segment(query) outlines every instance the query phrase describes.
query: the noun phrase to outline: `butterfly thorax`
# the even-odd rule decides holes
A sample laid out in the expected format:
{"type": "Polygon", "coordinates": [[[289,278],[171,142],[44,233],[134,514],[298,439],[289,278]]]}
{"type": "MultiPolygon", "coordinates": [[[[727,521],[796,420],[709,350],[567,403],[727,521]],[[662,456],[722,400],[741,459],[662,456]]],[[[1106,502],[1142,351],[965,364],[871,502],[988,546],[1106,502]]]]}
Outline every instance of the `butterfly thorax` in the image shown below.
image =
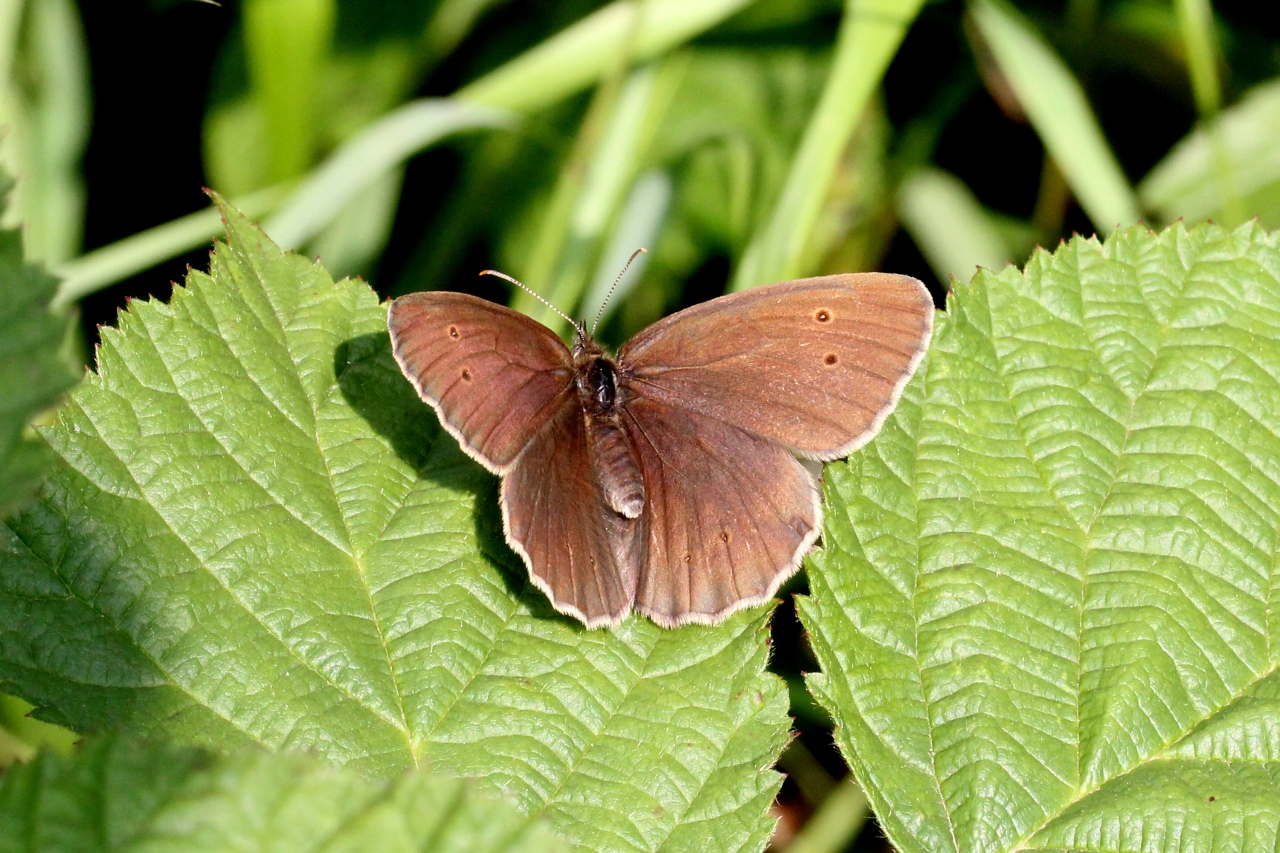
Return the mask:
{"type": "Polygon", "coordinates": [[[643,510],[645,495],[640,465],[632,440],[624,425],[626,394],[626,386],[616,365],[590,336],[580,334],[573,350],[576,389],[583,413],[586,438],[593,472],[608,506],[614,511],[627,518],[637,518],[643,510]]]}

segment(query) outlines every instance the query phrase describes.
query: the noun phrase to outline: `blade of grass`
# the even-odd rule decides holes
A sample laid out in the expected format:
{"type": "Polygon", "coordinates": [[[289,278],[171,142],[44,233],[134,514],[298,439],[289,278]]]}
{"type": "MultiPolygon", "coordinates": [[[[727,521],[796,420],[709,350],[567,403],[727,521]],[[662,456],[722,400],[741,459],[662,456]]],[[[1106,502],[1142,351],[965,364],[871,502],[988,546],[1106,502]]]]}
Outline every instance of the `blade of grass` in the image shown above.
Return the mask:
{"type": "Polygon", "coordinates": [[[870,807],[866,795],[852,776],[848,776],[831,791],[788,847],[788,853],[837,853],[848,848],[849,844],[858,834],[870,816],[870,807]]]}
{"type": "MultiPolygon", "coordinates": [[[[515,164],[521,154],[531,151],[533,157],[547,157],[547,148],[535,134],[527,137],[514,134],[488,134],[471,142],[454,181],[439,204],[439,212],[421,225],[420,236],[412,253],[393,280],[382,277],[379,289],[393,297],[424,289],[458,289],[449,283],[464,269],[468,277],[478,271],[472,266],[460,267],[461,260],[480,235],[517,232],[502,215],[513,208],[509,175],[527,173],[515,164]]],[[[502,251],[495,247],[494,263],[510,272],[502,251]]]]}
{"type": "MultiPolygon", "coordinates": [[[[585,260],[574,256],[582,253],[573,240],[573,226],[584,197],[599,186],[589,188],[592,178],[601,175],[597,163],[604,157],[616,156],[613,151],[606,153],[605,137],[613,136],[610,131],[632,108],[620,101],[633,101],[651,86],[651,72],[645,69],[628,74],[615,58],[615,68],[596,88],[560,169],[540,221],[531,231],[537,231],[522,273],[524,280],[558,308],[571,290],[562,280],[575,264],[585,270],[585,260]]],[[[567,329],[562,318],[525,290],[514,289],[510,303],[512,307],[531,316],[561,334],[567,329]]],[[[564,303],[562,311],[571,312],[576,306],[564,303]]]]}
{"type": "Polygon", "coordinates": [[[283,248],[294,248],[301,245],[332,221],[353,197],[404,162],[410,156],[450,135],[468,130],[509,127],[513,117],[502,111],[444,99],[421,99],[397,108],[356,134],[309,174],[289,199],[264,225],[264,229],[283,248]]]}
{"type": "MultiPolygon", "coordinates": [[[[0,694],[0,739],[6,734],[13,739],[9,745],[16,751],[23,761],[30,761],[40,749],[50,749],[61,755],[70,755],[80,736],[68,729],[35,719],[31,715],[34,706],[18,698],[5,694],[0,694]]],[[[4,766],[1,757],[0,767],[4,766]]]]}
{"type": "Polygon", "coordinates": [[[1175,8],[1187,59],[1188,70],[1197,107],[1202,117],[1213,117],[1220,109],[1220,91],[1217,70],[1218,55],[1215,35],[1213,31],[1213,15],[1209,0],[1175,0],[1175,8]]]}
{"type": "Polygon", "coordinates": [[[1153,210],[1158,221],[1169,222],[1179,218],[1224,220],[1229,218],[1223,184],[1214,175],[1220,161],[1216,148],[1219,143],[1226,146],[1225,160],[1230,168],[1229,187],[1237,193],[1242,207],[1251,215],[1259,216],[1266,227],[1275,228],[1280,222],[1280,151],[1274,143],[1280,130],[1280,79],[1273,79],[1245,93],[1238,102],[1222,110],[1216,120],[1203,122],[1178,144],[1140,181],[1139,191],[1145,205],[1153,210]]]}
{"type": "Polygon", "coordinates": [[[456,97],[473,103],[530,113],[592,85],[616,69],[619,54],[627,50],[632,62],[639,62],[666,52],[702,33],[751,3],[747,0],[617,0],[456,92],[456,97]]]}
{"type": "MultiPolygon", "coordinates": [[[[90,252],[56,267],[53,271],[61,280],[58,293],[52,304],[55,309],[63,307],[110,284],[132,276],[176,255],[208,244],[226,229],[215,207],[209,207],[128,237],[90,252]]],[[[291,184],[278,184],[235,199],[234,204],[250,218],[256,218],[271,210],[287,197],[291,184]]]]}
{"type": "Polygon", "coordinates": [[[472,29],[479,18],[496,4],[497,0],[443,0],[436,7],[422,33],[421,42],[424,65],[433,66],[453,51],[472,29]]]}
{"type": "Polygon", "coordinates": [[[1099,230],[1135,223],[1141,216],[1135,194],[1110,148],[1080,86],[1067,67],[1019,14],[1000,0],[978,0],[971,7],[972,18],[992,56],[1016,94],[1021,105],[1048,152],[1058,164],[1084,210],[1099,230]]]}
{"type": "MultiPolygon", "coordinates": [[[[642,28],[634,34],[635,57],[652,56],[690,39],[747,5],[750,0],[657,0],[647,4],[619,0],[458,92],[467,104],[428,100],[411,103],[393,111],[347,142],[309,176],[265,228],[284,247],[296,247],[319,232],[352,197],[415,152],[452,133],[474,128],[508,126],[510,118],[488,106],[531,111],[592,84],[616,67],[618,53],[632,36],[636,16],[644,4],[642,28]]],[[[62,305],[215,237],[220,227],[214,212],[203,211],[121,241],[63,265],[59,273],[66,277],[57,299],[62,305]]],[[[274,187],[235,201],[236,205],[254,217],[274,208],[282,188],[274,187]]]]}
{"type": "MultiPolygon", "coordinates": [[[[674,184],[670,174],[656,169],[645,173],[636,180],[617,217],[582,304],[581,315],[589,321],[595,318],[619,273],[633,252],[642,247],[651,249],[655,244],[670,211],[674,192],[674,184]]],[[[623,303],[628,293],[642,280],[648,255],[641,255],[635,260],[627,274],[620,282],[599,318],[602,325],[616,307],[623,303]]]]}
{"type": "Polygon", "coordinates": [[[1221,107],[1220,81],[1218,75],[1219,54],[1212,9],[1209,0],[1176,0],[1175,4],[1181,37],[1186,54],[1189,75],[1197,108],[1210,145],[1213,164],[1214,179],[1218,185],[1224,223],[1229,226],[1241,224],[1248,216],[1234,178],[1229,149],[1221,124],[1216,121],[1221,107]]]}
{"type": "Polygon", "coordinates": [[[818,104],[792,161],[788,177],[773,211],[747,249],[733,279],[732,289],[738,290],[772,281],[793,278],[803,273],[803,256],[841,155],[867,105],[909,27],[919,13],[924,0],[847,0],[830,72],[818,104]]]}
{"type": "Polygon", "coordinates": [[[298,176],[310,167],[315,157],[317,145],[316,106],[321,73],[329,57],[336,15],[336,0],[247,0],[243,7],[245,45],[254,99],[265,121],[269,154],[268,181],[282,181],[298,176]]]}
{"type": "Polygon", "coordinates": [[[80,165],[90,128],[89,80],[83,31],[75,4],[69,0],[46,0],[24,3],[19,0],[5,0],[0,6],[0,159],[11,173],[23,176],[4,221],[9,225],[23,224],[27,257],[49,263],[57,263],[80,252],[84,218],[84,188],[80,165]]]}
{"type": "MultiPolygon", "coordinates": [[[[804,800],[815,807],[827,799],[836,787],[838,783],[805,745],[803,739],[795,738],[787,747],[777,761],[777,765],[795,785],[804,800]]],[[[800,691],[806,693],[802,679],[796,679],[801,683],[800,691]]],[[[828,726],[831,718],[825,717],[828,726]]]]}
{"type": "MultiPolygon", "coordinates": [[[[401,165],[409,156],[451,134],[472,129],[508,126],[509,117],[500,111],[435,99],[415,101],[393,111],[354,136],[301,183],[276,185],[234,200],[235,206],[251,217],[260,217],[275,209],[277,213],[264,228],[285,248],[297,247],[321,231],[356,195],[401,165]]],[[[212,240],[224,228],[216,210],[209,208],[151,229],[89,253],[60,266],[55,272],[63,279],[55,305],[65,305],[103,287],[212,240]]]]}
{"type": "Polygon", "coordinates": [[[383,173],[360,191],[354,194],[322,230],[306,242],[306,252],[322,261],[326,269],[336,278],[366,275],[384,249],[390,236],[400,200],[404,171],[402,166],[383,173]]]}
{"type": "Polygon", "coordinates": [[[0,0],[0,79],[6,79],[11,74],[17,47],[25,0],[0,0]]]}
{"type": "MultiPolygon", "coordinates": [[[[582,125],[575,149],[562,173],[551,202],[551,209],[561,213],[546,216],[528,272],[532,285],[551,302],[567,312],[577,309],[599,258],[602,241],[626,197],[648,144],[653,114],[663,109],[670,86],[660,85],[661,71],[647,65],[630,72],[619,86],[602,85],[582,125]]],[[[562,332],[564,321],[527,293],[518,290],[511,305],[562,332]]]]}
{"type": "Polygon", "coordinates": [[[946,285],[952,276],[966,282],[978,266],[998,270],[1010,261],[1010,253],[983,206],[964,183],[950,172],[934,168],[922,167],[911,172],[900,185],[897,196],[897,208],[899,219],[929,263],[939,281],[946,285]]]}

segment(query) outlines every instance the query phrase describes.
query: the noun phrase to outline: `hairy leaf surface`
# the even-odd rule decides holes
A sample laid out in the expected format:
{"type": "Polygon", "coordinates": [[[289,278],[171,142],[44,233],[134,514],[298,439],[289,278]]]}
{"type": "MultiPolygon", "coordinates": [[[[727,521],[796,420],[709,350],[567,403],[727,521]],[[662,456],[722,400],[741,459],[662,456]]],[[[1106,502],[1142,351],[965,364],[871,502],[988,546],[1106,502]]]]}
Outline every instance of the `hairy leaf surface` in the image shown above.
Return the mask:
{"type": "Polygon", "coordinates": [[[879,439],[846,464],[828,466],[826,548],[811,563],[812,596],[800,608],[823,670],[809,684],[839,723],[838,740],[896,847],[904,851],[1103,850],[1274,850],[1280,838],[1280,570],[1280,258],[1276,237],[1251,224],[1231,232],[1215,227],[1123,230],[1102,243],[1079,238],[1033,257],[1025,272],[982,273],[952,294],[927,364],[879,439]]]}
{"type": "Polygon", "coordinates": [[[502,540],[494,479],[465,457],[401,376],[389,353],[385,308],[362,282],[333,283],[321,267],[280,251],[240,217],[230,213],[227,244],[216,248],[210,274],[193,273],[168,303],[135,303],[103,337],[97,368],[46,437],[61,460],[38,502],[0,530],[0,685],[36,703],[43,715],[84,732],[112,727],[223,747],[246,743],[303,750],[377,774],[426,763],[512,797],[527,814],[543,814],[568,839],[598,850],[761,849],[773,825],[766,813],[780,780],[769,768],[787,738],[786,693],[765,671],[767,613],[756,609],[717,627],[666,631],[634,618],[615,631],[588,631],[553,612],[502,540]]]}

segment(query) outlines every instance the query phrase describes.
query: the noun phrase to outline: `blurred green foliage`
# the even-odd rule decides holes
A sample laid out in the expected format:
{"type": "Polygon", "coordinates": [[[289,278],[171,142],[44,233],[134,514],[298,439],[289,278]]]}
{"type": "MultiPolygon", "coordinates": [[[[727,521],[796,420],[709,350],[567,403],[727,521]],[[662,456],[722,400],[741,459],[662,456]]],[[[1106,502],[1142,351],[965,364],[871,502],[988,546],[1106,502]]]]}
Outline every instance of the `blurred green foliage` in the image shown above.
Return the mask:
{"type": "MultiPolygon", "coordinates": [[[[211,65],[200,138],[174,142],[199,149],[206,184],[248,205],[287,246],[305,248],[338,274],[362,274],[387,296],[427,287],[467,289],[480,266],[495,266],[516,275],[569,313],[593,314],[622,260],[640,243],[652,249],[611,307],[610,338],[622,338],[671,309],[721,291],[804,274],[889,266],[923,275],[926,262],[942,290],[951,274],[967,279],[975,265],[1001,265],[1072,232],[1194,216],[1234,223],[1255,215],[1275,225],[1273,156],[1267,132],[1280,107],[1265,95],[1277,64],[1276,48],[1246,11],[1217,12],[1203,0],[933,3],[910,0],[803,0],[754,4],[743,0],[628,0],[527,5],[481,0],[250,0],[222,7],[189,2],[151,2],[141,14],[222,28],[211,65]],[[421,101],[494,108],[415,125],[393,118],[421,101]]],[[[159,228],[75,258],[83,208],[67,202],[82,179],[79,165],[90,64],[71,56],[83,41],[72,7],[6,0],[1,18],[7,163],[30,180],[14,214],[33,225],[57,215],[68,221],[60,247],[34,253],[62,265],[66,303],[207,242],[218,228],[211,215],[159,228]]],[[[555,316],[518,293],[513,304],[550,323],[555,316]]]]}
{"type": "MultiPolygon", "coordinates": [[[[338,274],[362,273],[388,296],[427,287],[466,289],[478,266],[500,266],[571,312],[592,314],[624,256],[641,243],[653,249],[615,304],[611,337],[623,337],[672,308],[715,292],[803,274],[882,267],[887,255],[908,268],[926,261],[940,285],[980,264],[999,265],[1075,231],[1192,217],[1235,222],[1258,214],[1270,225],[1277,175],[1266,133],[1279,108],[1264,94],[1277,65],[1276,49],[1245,12],[1217,12],[1205,0],[934,3],[911,0],[800,0],[754,4],[743,0],[628,0],[527,5],[481,0],[250,0],[222,7],[190,2],[151,2],[143,14],[224,28],[211,65],[201,138],[175,142],[198,147],[207,185],[275,212],[282,243],[307,249],[338,274]],[[472,116],[414,130],[387,118],[416,99],[497,108],[508,118],[472,116]],[[1126,115],[1116,81],[1127,82],[1130,97],[1182,112],[1158,128],[1168,140],[1129,141],[1153,130],[1139,104],[1126,115]],[[1000,145],[1030,127],[1043,153],[1008,162],[1000,145]],[[1032,202],[1015,211],[1001,196],[1017,193],[1032,202]],[[1169,155],[1152,169],[1154,145],[1169,155]],[[396,218],[408,198],[414,219],[396,218]],[[360,157],[341,157],[360,141],[360,157]]],[[[71,202],[79,185],[90,65],[72,6],[5,0],[0,18],[6,163],[27,178],[15,212],[38,238],[53,215],[65,220],[61,244],[33,252],[63,266],[65,302],[137,274],[217,232],[212,216],[149,232],[75,259],[84,208],[71,202]]],[[[532,299],[516,294],[513,304],[549,322],[554,318],[532,299]]]]}

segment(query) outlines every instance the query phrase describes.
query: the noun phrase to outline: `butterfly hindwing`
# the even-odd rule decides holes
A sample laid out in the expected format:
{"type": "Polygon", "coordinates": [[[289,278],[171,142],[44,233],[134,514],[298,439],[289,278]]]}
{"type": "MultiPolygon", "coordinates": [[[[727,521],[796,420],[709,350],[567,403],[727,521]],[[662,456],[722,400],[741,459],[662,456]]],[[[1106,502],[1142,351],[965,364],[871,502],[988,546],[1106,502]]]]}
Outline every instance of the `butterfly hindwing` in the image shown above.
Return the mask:
{"type": "Polygon", "coordinates": [[[811,476],[786,448],[723,421],[639,397],[627,406],[626,422],[638,453],[647,497],[642,519],[646,533],[645,557],[637,584],[635,609],[667,628],[688,623],[715,624],[736,610],[766,602],[795,570],[819,532],[821,514],[816,487],[811,476]]]}
{"type": "Polygon", "coordinates": [[[638,568],[642,561],[644,521],[625,518],[607,505],[588,458],[583,414],[576,406],[563,408],[537,436],[503,479],[501,495],[504,525],[509,543],[524,559],[534,583],[550,598],[555,609],[573,616],[589,627],[615,625],[631,610],[638,568]]]}

